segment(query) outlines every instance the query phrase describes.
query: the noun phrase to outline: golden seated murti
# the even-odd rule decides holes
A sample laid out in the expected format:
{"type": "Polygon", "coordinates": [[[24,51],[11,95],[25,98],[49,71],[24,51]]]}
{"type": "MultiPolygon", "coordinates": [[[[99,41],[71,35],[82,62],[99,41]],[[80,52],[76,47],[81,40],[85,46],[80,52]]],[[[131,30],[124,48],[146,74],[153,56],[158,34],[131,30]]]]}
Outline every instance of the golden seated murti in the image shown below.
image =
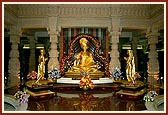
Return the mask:
{"type": "Polygon", "coordinates": [[[109,64],[107,59],[99,54],[100,44],[98,40],[93,36],[86,34],[81,34],[76,36],[72,39],[69,45],[69,51],[70,51],[68,55],[64,55],[61,60],[60,67],[61,76],[62,76],[65,78],[80,79],[81,73],[82,69],[83,70],[89,74],[92,80],[93,79],[97,79],[107,77],[109,77],[109,64]],[[91,70],[85,69],[85,68],[85,67],[90,69],[91,70]],[[84,66],[84,69],[81,67],[84,66]],[[94,68],[92,71],[92,67],[94,68]],[[93,70],[96,69],[96,71],[93,70]],[[80,58],[82,57],[83,59],[80,58]],[[79,66],[79,71],[78,69],[79,66]],[[77,66],[77,70],[76,68],[77,66]],[[72,68],[72,72],[71,70],[72,68]],[[84,62],[85,61],[87,62],[84,62]]]}

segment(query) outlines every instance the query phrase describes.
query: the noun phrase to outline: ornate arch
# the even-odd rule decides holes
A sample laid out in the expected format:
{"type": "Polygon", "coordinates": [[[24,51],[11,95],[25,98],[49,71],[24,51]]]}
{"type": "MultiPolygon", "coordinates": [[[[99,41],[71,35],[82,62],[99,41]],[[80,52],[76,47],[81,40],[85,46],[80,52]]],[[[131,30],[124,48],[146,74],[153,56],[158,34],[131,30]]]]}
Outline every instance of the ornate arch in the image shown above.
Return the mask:
{"type": "Polygon", "coordinates": [[[97,38],[91,35],[87,34],[80,34],[76,36],[71,40],[71,42],[69,44],[69,49],[70,51],[68,55],[62,57],[60,67],[61,75],[64,75],[67,70],[68,72],[68,68],[70,68],[72,66],[75,59],[75,54],[81,51],[82,50],[80,46],[79,41],[81,38],[85,38],[89,41],[88,43],[88,47],[89,45],[88,51],[92,53],[93,54],[93,58],[95,62],[99,64],[100,68],[99,70],[103,72],[107,76],[109,76],[109,66],[107,58],[104,57],[100,55],[99,56],[100,44],[97,38]]]}

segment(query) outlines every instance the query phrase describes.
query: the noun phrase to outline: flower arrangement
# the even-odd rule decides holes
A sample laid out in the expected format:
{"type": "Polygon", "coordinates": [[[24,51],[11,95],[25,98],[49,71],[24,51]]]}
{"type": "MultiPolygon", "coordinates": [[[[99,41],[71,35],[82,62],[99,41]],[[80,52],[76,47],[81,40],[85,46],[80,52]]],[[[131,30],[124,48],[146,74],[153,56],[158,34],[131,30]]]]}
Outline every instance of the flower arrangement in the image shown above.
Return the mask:
{"type": "Polygon", "coordinates": [[[93,89],[94,87],[94,86],[93,82],[92,82],[89,74],[85,72],[81,72],[81,76],[80,85],[79,83],[80,88],[81,88],[85,90],[89,89],[87,88],[93,89]]]}
{"type": "Polygon", "coordinates": [[[132,78],[132,83],[135,84],[135,80],[142,77],[140,75],[138,72],[135,72],[134,76],[132,78]]]}
{"type": "Polygon", "coordinates": [[[47,78],[52,79],[54,80],[57,79],[61,77],[60,72],[58,68],[54,67],[53,70],[52,70],[48,73],[49,77],[47,78]]]}
{"type": "Polygon", "coordinates": [[[14,96],[17,100],[18,98],[19,104],[26,103],[28,102],[28,99],[30,95],[28,94],[24,91],[17,91],[14,96]]]}
{"type": "Polygon", "coordinates": [[[149,91],[143,98],[144,101],[147,102],[153,102],[155,97],[158,96],[157,92],[155,91],[149,91]]]}
{"type": "Polygon", "coordinates": [[[140,78],[142,77],[140,75],[137,71],[134,76],[135,79],[140,78]]]}
{"type": "Polygon", "coordinates": [[[122,73],[119,67],[116,67],[112,73],[112,75],[111,75],[114,79],[115,80],[119,79],[120,81],[122,77],[123,78],[122,74],[123,72],[122,73]]]}
{"type": "Polygon", "coordinates": [[[37,77],[37,72],[36,71],[33,71],[29,72],[29,74],[27,76],[28,79],[36,79],[37,77]]]}

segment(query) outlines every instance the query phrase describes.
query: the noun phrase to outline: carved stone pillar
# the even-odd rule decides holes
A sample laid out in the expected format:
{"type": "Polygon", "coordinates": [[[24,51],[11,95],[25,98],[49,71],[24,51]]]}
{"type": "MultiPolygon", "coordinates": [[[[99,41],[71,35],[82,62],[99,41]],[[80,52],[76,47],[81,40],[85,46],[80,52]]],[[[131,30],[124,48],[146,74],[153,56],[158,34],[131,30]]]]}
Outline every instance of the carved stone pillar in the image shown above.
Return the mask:
{"type": "Polygon", "coordinates": [[[158,57],[158,53],[156,51],[156,44],[158,43],[158,39],[159,33],[156,31],[149,31],[146,36],[147,36],[148,40],[148,44],[150,44],[149,49],[150,47],[150,50],[148,56],[149,59],[148,64],[148,81],[151,86],[152,84],[152,86],[157,84],[157,78],[159,74],[159,66],[158,57]]]}
{"type": "Polygon", "coordinates": [[[48,32],[50,36],[50,45],[49,58],[48,67],[48,71],[50,71],[54,68],[52,67],[57,67],[59,70],[60,67],[58,59],[58,55],[59,53],[57,49],[57,46],[59,33],[56,27],[57,26],[53,26],[48,28],[49,29],[48,32]]]}
{"type": "Polygon", "coordinates": [[[110,33],[111,45],[111,50],[110,54],[111,60],[110,61],[109,70],[110,72],[114,71],[115,66],[116,67],[120,67],[121,65],[120,66],[119,56],[118,45],[119,41],[119,37],[121,34],[121,32],[115,31],[114,31],[110,33]]]}
{"type": "Polygon", "coordinates": [[[18,31],[21,29],[15,26],[12,26],[10,29],[9,35],[10,35],[11,50],[9,56],[10,57],[8,65],[8,70],[9,76],[8,81],[9,79],[8,84],[8,86],[15,86],[19,84],[20,80],[19,71],[20,73],[20,67],[19,54],[18,47],[18,43],[20,43],[21,31],[18,31]]]}
{"type": "Polygon", "coordinates": [[[33,36],[29,36],[30,46],[30,52],[29,65],[29,71],[35,71],[36,67],[36,63],[35,52],[35,37],[33,36]]]}
{"type": "Polygon", "coordinates": [[[137,53],[137,48],[138,38],[137,37],[133,37],[132,40],[132,45],[131,45],[133,52],[133,54],[135,62],[135,71],[138,71],[138,66],[137,53]]]}
{"type": "Polygon", "coordinates": [[[120,21],[120,17],[118,16],[114,17],[111,17],[111,28],[108,29],[110,29],[110,33],[111,49],[110,55],[111,59],[110,61],[109,70],[110,72],[114,71],[115,66],[116,67],[120,67],[119,68],[121,67],[119,59],[119,51],[118,49],[119,37],[121,34],[120,21]]]}

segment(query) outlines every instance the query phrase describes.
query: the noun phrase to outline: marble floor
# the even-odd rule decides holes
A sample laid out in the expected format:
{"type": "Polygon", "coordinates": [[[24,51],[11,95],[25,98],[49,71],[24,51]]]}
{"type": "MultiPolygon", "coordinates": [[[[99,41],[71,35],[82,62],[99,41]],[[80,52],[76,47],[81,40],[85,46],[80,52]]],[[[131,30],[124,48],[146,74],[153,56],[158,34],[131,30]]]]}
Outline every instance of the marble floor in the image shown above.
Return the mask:
{"type": "MultiPolygon", "coordinates": [[[[30,111],[107,111],[111,112],[116,111],[142,111],[146,110],[145,103],[142,98],[138,99],[124,99],[117,96],[115,91],[99,89],[97,90],[90,90],[84,91],[81,89],[75,90],[77,89],[72,90],[72,89],[61,90],[53,89],[52,92],[55,92],[51,95],[41,96],[33,97],[29,97],[28,107],[27,110],[30,111]]],[[[15,88],[11,89],[5,90],[5,94],[9,94],[13,95],[17,90],[17,88],[15,88]]]]}
{"type": "Polygon", "coordinates": [[[127,99],[121,99],[116,96],[115,97],[115,92],[108,93],[102,92],[101,94],[99,93],[93,93],[95,94],[88,92],[75,92],[75,91],[70,93],[64,92],[56,92],[56,95],[54,96],[50,96],[39,98],[31,98],[28,104],[28,110],[33,111],[141,111],[146,110],[146,108],[143,100],[141,99],[137,100],[127,99]]]}

